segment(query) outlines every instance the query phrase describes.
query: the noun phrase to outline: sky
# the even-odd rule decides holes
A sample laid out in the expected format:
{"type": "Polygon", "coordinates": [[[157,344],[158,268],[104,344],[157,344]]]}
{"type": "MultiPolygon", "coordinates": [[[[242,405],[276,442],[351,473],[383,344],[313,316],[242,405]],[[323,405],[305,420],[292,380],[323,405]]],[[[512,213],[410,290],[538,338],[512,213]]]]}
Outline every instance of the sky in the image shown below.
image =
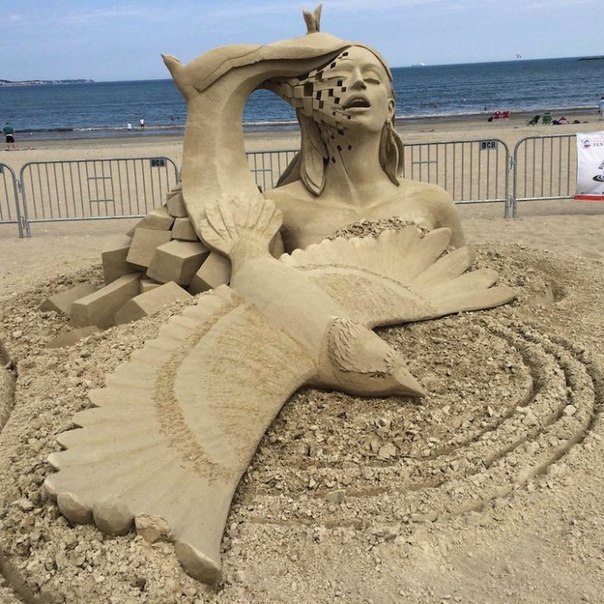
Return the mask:
{"type": "MultiPolygon", "coordinates": [[[[213,47],[236,43],[268,43],[305,34],[302,9],[314,9],[315,3],[282,0],[0,0],[2,31],[0,42],[0,79],[16,80],[37,79],[92,79],[96,81],[159,79],[169,77],[160,54],[173,54],[186,63],[213,47]]],[[[423,63],[427,65],[512,60],[517,52],[525,59],[603,55],[604,51],[601,29],[602,5],[594,0],[324,0],[320,30],[347,40],[366,43],[380,51],[392,67],[423,63]]]]}

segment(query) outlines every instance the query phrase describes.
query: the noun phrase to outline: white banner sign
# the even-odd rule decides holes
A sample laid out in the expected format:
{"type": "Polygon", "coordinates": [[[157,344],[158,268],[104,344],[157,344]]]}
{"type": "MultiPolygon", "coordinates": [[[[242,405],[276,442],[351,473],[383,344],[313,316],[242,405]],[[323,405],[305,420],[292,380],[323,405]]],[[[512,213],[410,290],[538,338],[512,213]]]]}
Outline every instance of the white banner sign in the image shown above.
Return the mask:
{"type": "Polygon", "coordinates": [[[576,133],[577,147],[577,180],[575,200],[600,201],[604,201],[604,132],[594,132],[590,133],[576,133]]]}

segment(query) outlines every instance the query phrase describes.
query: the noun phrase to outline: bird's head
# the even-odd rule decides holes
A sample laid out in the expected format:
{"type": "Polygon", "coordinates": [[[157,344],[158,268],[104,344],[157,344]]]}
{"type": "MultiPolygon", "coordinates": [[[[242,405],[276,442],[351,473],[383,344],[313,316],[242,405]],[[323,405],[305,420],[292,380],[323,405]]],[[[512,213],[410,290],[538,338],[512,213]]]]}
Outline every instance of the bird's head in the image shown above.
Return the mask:
{"type": "Polygon", "coordinates": [[[400,354],[372,331],[359,323],[346,318],[335,318],[329,327],[320,370],[320,385],[331,387],[353,395],[370,396],[390,396],[395,395],[413,397],[419,397],[425,395],[422,387],[408,371],[400,354]]]}

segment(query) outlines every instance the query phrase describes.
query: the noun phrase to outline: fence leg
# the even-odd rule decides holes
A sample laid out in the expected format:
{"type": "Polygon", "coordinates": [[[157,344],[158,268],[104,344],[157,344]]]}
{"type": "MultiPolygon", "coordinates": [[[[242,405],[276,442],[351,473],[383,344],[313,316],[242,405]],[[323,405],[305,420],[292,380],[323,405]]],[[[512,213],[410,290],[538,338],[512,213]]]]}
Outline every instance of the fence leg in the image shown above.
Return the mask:
{"type": "Polygon", "coordinates": [[[18,237],[23,239],[24,235],[24,226],[26,225],[26,221],[24,220],[24,216],[21,210],[21,186],[19,181],[13,178],[13,182],[15,201],[16,216],[17,220],[18,230],[18,237]]]}
{"type": "Polygon", "coordinates": [[[517,199],[515,198],[513,198],[512,203],[512,217],[513,219],[517,219],[518,218],[517,203],[517,199]]]}
{"type": "Polygon", "coordinates": [[[20,180],[16,180],[17,209],[19,228],[19,237],[31,238],[30,223],[28,217],[27,203],[25,197],[24,191],[20,180]]]}
{"type": "Polygon", "coordinates": [[[510,217],[511,200],[511,196],[508,195],[505,200],[504,205],[504,219],[508,220],[510,217]]]}

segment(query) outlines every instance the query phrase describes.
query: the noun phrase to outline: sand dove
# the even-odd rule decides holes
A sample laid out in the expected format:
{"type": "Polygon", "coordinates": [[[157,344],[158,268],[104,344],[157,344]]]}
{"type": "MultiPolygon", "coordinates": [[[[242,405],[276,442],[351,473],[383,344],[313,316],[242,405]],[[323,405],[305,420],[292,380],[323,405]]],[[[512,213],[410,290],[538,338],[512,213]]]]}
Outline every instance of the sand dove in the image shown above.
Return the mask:
{"type": "Polygon", "coordinates": [[[491,307],[510,301],[515,295],[509,287],[492,287],[497,273],[485,269],[466,273],[473,258],[466,247],[444,255],[450,238],[449,229],[439,229],[424,235],[412,225],[398,232],[388,231],[376,238],[327,241],[278,260],[268,254],[268,245],[281,224],[280,213],[271,202],[256,199],[208,207],[200,228],[206,242],[230,258],[233,270],[231,285],[217,288],[162,327],[157,339],[148,343],[106,379],[106,387],[90,394],[94,408],[77,413],[73,422],[82,428],[62,433],[58,440],[67,450],[52,454],[48,460],[59,471],[47,477],[45,488],[56,497],[60,509],[72,522],[94,522],[107,533],[124,533],[141,517],[167,526],[179,561],[192,576],[211,583],[220,577],[220,544],[232,496],[266,430],[292,393],[305,384],[362,395],[420,396],[422,387],[407,371],[402,355],[377,336],[369,327],[432,318],[459,311],[491,307]]]}

